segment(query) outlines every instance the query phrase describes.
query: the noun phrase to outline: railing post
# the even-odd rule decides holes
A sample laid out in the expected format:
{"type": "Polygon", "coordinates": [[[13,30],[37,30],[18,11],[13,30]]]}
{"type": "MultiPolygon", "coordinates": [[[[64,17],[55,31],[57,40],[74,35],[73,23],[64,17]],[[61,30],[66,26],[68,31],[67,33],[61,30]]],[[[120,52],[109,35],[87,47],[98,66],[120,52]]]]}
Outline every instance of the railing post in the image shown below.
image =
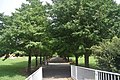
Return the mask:
{"type": "Polygon", "coordinates": [[[97,69],[96,71],[95,69],[95,80],[98,80],[98,75],[99,77],[98,73],[97,69]]]}
{"type": "Polygon", "coordinates": [[[72,68],[73,70],[73,66],[71,64],[71,77],[73,77],[72,72],[73,74],[72,68]]]}
{"type": "Polygon", "coordinates": [[[75,73],[76,71],[76,79],[78,80],[77,76],[78,74],[77,70],[77,66],[75,66],[75,71],[76,69],[75,73]]]}

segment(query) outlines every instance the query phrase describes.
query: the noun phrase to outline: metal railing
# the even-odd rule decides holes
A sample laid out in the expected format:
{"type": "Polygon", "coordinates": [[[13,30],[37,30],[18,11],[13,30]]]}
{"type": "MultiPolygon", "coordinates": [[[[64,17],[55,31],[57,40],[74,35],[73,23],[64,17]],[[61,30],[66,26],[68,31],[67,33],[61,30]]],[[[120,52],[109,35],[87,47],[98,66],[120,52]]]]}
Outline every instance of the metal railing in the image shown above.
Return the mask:
{"type": "Polygon", "coordinates": [[[71,66],[71,77],[76,80],[120,80],[120,74],[116,73],[109,72],[105,71],[97,70],[88,68],[80,67],[72,65],[71,66]]]}
{"type": "Polygon", "coordinates": [[[39,69],[32,74],[27,78],[24,80],[42,80],[43,78],[42,71],[42,67],[39,68],[39,69]]]}
{"type": "Polygon", "coordinates": [[[96,70],[96,80],[120,80],[120,74],[116,73],[109,72],[105,71],[96,70]]]}

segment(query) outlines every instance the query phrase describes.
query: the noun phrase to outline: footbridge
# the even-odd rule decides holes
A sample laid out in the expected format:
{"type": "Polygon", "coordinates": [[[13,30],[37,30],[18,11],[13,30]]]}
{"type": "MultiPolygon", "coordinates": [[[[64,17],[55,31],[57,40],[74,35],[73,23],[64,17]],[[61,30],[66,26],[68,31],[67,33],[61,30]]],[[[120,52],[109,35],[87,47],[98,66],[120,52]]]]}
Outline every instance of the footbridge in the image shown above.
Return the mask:
{"type": "Polygon", "coordinates": [[[83,67],[71,65],[68,63],[48,63],[48,65],[45,65],[41,67],[27,78],[26,80],[120,80],[120,74],[116,73],[109,72],[105,71],[97,70],[83,67]]]}

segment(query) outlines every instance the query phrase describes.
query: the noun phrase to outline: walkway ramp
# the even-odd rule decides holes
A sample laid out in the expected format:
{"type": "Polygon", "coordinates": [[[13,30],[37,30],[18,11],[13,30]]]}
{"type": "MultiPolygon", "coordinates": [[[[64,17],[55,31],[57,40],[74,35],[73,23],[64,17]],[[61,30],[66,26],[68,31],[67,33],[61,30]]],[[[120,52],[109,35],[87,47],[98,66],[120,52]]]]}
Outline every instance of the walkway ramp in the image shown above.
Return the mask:
{"type": "Polygon", "coordinates": [[[65,63],[67,62],[62,58],[58,57],[54,57],[52,58],[48,61],[48,65],[44,66],[43,69],[43,80],[73,80],[69,77],[71,77],[71,68],[69,63],[65,63]]]}
{"type": "Polygon", "coordinates": [[[78,66],[71,65],[71,71],[70,69],[70,65],[62,65],[64,64],[60,65],[62,64],[58,65],[52,65],[54,64],[47,66],[45,66],[41,67],[27,78],[24,80],[74,80],[72,79],[77,80],[120,80],[120,74],[111,72],[104,71],[98,70],[87,68],[82,67],[78,66]],[[71,77],[70,75],[71,72],[71,77]],[[73,79],[70,78],[72,77],[73,79]]]}
{"type": "Polygon", "coordinates": [[[67,78],[71,76],[70,73],[71,75],[70,71],[71,73],[70,69],[71,70],[69,65],[47,65],[49,66],[44,66],[43,69],[43,77],[46,78],[54,78],[52,77],[57,78],[67,78]]]}
{"type": "Polygon", "coordinates": [[[49,66],[44,66],[43,69],[43,80],[49,80],[47,79],[52,80],[71,80],[70,76],[71,78],[71,70],[70,65],[63,63],[65,64],[53,63],[51,64],[47,65],[49,66]]]}
{"type": "Polygon", "coordinates": [[[74,80],[71,78],[45,78],[42,80],[74,80]]]}

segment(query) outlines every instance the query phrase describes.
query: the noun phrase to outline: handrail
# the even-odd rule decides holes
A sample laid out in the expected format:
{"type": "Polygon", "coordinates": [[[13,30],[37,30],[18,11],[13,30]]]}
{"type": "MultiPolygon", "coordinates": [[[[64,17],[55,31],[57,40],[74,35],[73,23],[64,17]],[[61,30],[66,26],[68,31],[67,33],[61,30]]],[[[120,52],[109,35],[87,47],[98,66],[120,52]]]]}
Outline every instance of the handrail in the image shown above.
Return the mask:
{"type": "Polygon", "coordinates": [[[71,65],[71,77],[75,79],[76,80],[120,80],[120,74],[119,73],[115,73],[106,71],[99,70],[88,68],[81,67],[77,66],[71,65]]]}
{"type": "Polygon", "coordinates": [[[43,76],[42,78],[42,67],[39,68],[39,69],[32,74],[27,78],[24,80],[42,80],[43,76]]]}
{"type": "Polygon", "coordinates": [[[116,75],[120,76],[120,74],[118,73],[111,72],[99,70],[97,70],[95,71],[106,73],[114,75],[116,75]]]}

